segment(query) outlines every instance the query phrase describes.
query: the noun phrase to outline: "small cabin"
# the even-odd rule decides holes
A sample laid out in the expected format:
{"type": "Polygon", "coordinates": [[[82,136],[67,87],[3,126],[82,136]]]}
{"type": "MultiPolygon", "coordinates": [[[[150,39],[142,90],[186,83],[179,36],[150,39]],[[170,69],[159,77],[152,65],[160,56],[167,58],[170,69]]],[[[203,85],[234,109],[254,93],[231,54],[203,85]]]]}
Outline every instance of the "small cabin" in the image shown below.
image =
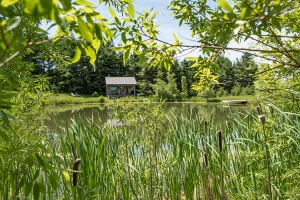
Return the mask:
{"type": "Polygon", "coordinates": [[[106,87],[106,96],[109,98],[116,98],[128,96],[135,96],[136,94],[135,86],[137,85],[135,77],[105,77],[106,87]]]}

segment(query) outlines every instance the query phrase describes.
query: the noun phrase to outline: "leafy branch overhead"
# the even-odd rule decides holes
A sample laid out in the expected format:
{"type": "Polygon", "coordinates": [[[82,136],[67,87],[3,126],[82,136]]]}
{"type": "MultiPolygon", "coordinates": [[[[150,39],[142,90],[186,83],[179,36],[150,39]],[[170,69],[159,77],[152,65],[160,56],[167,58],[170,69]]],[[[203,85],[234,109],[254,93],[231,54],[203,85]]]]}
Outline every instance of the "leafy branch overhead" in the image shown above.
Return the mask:
{"type": "Polygon", "coordinates": [[[300,67],[299,48],[299,11],[299,2],[292,0],[255,0],[234,0],[230,1],[220,0],[215,2],[198,0],[170,0],[169,9],[180,26],[185,23],[190,29],[192,33],[190,41],[194,41],[194,45],[186,45],[173,33],[173,42],[162,41],[159,37],[158,24],[153,23],[158,12],[143,10],[141,14],[135,11],[132,0],[99,0],[99,5],[94,4],[87,0],[79,0],[75,1],[69,0],[45,0],[41,1],[31,0],[2,0],[0,6],[1,17],[0,30],[0,67],[2,67],[24,52],[24,50],[34,45],[50,42],[41,36],[49,30],[41,30],[40,24],[47,21],[50,27],[58,27],[52,41],[55,42],[61,38],[65,37],[69,38],[72,33],[83,42],[77,42],[74,57],[64,60],[69,64],[78,62],[84,52],[90,59],[90,64],[94,66],[96,55],[101,44],[113,39],[120,38],[120,46],[114,49],[123,52],[124,65],[132,53],[139,55],[140,64],[147,62],[150,67],[164,67],[169,69],[174,63],[174,58],[178,54],[186,54],[195,50],[201,50],[203,59],[197,58],[187,58],[196,62],[193,66],[197,68],[196,76],[200,82],[194,85],[194,89],[201,90],[205,86],[218,82],[218,67],[214,63],[215,59],[221,54],[228,50],[249,54],[266,61],[271,65],[270,70],[277,69],[276,74],[292,74],[300,67]],[[247,47],[233,47],[229,44],[232,40],[238,43],[250,42],[254,45],[247,47]],[[96,8],[100,6],[106,6],[111,16],[103,16],[96,8]],[[107,18],[113,18],[109,22],[107,18]]]}

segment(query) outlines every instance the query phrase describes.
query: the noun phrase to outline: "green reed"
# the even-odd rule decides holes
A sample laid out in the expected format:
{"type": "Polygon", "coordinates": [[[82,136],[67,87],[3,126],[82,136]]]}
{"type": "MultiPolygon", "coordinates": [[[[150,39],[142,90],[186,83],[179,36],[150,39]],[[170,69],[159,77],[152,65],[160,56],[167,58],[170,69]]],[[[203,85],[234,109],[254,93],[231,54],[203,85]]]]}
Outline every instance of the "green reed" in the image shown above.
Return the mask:
{"type": "Polygon", "coordinates": [[[112,118],[121,120],[119,125],[97,124],[93,120],[78,116],[60,132],[60,137],[54,138],[50,146],[52,150],[51,164],[60,172],[67,172],[72,179],[78,175],[75,187],[72,181],[67,181],[61,173],[60,185],[48,197],[56,197],[60,199],[72,197],[74,199],[214,199],[264,199],[272,197],[272,199],[298,199],[300,194],[299,178],[300,126],[300,117],[296,108],[290,112],[285,112],[272,104],[272,112],[267,109],[261,109],[266,119],[263,127],[254,109],[249,108],[249,113],[233,113],[219,126],[214,125],[213,119],[206,121],[200,116],[183,117],[174,113],[170,116],[164,116],[163,105],[156,106],[149,104],[139,106],[132,104],[115,103],[112,109],[112,118]],[[80,157],[80,163],[74,172],[74,162],[80,157]],[[268,150],[268,157],[266,161],[266,146],[268,150]]]}

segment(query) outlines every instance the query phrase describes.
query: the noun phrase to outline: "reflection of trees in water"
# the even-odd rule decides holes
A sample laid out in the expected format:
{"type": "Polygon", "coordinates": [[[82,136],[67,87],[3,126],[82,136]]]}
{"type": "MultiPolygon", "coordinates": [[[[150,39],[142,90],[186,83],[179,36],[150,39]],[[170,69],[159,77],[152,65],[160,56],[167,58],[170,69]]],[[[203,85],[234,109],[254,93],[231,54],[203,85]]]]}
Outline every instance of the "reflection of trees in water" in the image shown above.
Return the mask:
{"type": "Polygon", "coordinates": [[[193,103],[189,104],[166,104],[165,109],[165,115],[172,118],[172,115],[177,116],[183,116],[185,117],[190,116],[193,120],[196,116],[201,118],[202,117],[209,122],[212,118],[215,124],[222,124],[226,119],[230,113],[231,112],[232,112],[236,113],[245,108],[239,107],[223,107],[222,105],[208,104],[199,104],[193,103]]]}
{"type": "MultiPolygon", "coordinates": [[[[72,118],[76,117],[81,118],[93,118],[95,123],[104,123],[110,120],[110,110],[108,104],[101,104],[99,105],[79,105],[57,106],[49,106],[45,107],[44,114],[44,125],[47,126],[51,130],[56,130],[57,126],[65,127],[66,123],[70,122],[72,118]]],[[[164,111],[166,116],[172,119],[175,117],[179,117],[181,116],[187,118],[195,119],[196,117],[203,118],[208,121],[213,118],[214,123],[218,125],[225,121],[226,115],[230,114],[230,109],[222,106],[223,105],[208,104],[186,103],[164,103],[164,111]]],[[[242,109],[238,107],[236,108],[232,107],[232,112],[237,112],[242,109]]],[[[142,104],[136,104],[136,106],[142,106],[142,104]]],[[[154,103],[153,106],[157,106],[154,103]]]]}
{"type": "Polygon", "coordinates": [[[108,118],[107,113],[107,107],[109,106],[102,104],[98,105],[78,105],[56,106],[49,106],[45,107],[44,112],[44,125],[48,127],[49,129],[54,131],[57,127],[57,125],[63,127],[68,123],[74,118],[80,119],[87,118],[91,119],[92,118],[95,123],[99,123],[100,124],[107,121],[108,118]]]}

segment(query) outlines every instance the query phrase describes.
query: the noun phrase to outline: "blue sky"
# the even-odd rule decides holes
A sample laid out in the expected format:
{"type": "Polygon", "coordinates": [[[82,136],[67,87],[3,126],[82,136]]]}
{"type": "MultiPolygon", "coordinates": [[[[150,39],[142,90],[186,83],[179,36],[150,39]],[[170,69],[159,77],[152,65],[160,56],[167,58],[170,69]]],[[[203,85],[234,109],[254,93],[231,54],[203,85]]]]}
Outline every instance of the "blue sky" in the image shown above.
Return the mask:
{"type": "MultiPolygon", "coordinates": [[[[135,0],[133,4],[136,12],[142,12],[142,10],[149,10],[153,7],[153,12],[160,11],[156,18],[155,24],[159,24],[158,30],[160,30],[159,39],[168,42],[174,42],[173,32],[178,36],[179,40],[187,44],[194,45],[198,43],[192,43],[184,38],[191,38],[191,32],[189,29],[189,27],[183,24],[180,28],[179,25],[179,21],[174,19],[171,15],[171,11],[167,9],[170,0],[135,0]]],[[[105,8],[98,6],[97,8],[100,13],[108,19],[110,20],[111,16],[106,6],[105,8]]],[[[233,51],[229,51],[224,54],[233,61],[241,56],[241,53],[231,52],[233,51]]],[[[177,55],[180,60],[188,56],[194,56],[196,57],[202,54],[198,51],[195,51],[187,55],[177,55]]],[[[229,47],[245,47],[245,44],[238,44],[235,42],[231,42],[229,47]]],[[[97,6],[99,0],[89,0],[97,6]]],[[[209,4],[214,6],[217,4],[211,0],[208,0],[209,4]]]]}

